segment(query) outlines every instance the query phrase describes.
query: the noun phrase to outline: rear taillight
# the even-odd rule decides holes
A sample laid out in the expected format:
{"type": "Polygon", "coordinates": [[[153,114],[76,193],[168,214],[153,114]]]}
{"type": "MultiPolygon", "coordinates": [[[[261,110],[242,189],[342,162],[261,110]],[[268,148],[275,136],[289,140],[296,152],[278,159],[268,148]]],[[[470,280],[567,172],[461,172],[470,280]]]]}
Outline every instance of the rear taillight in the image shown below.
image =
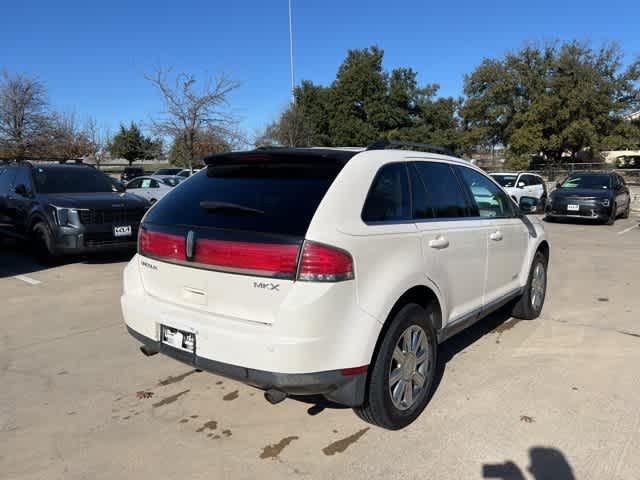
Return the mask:
{"type": "Polygon", "coordinates": [[[353,279],[354,277],[352,257],[346,252],[336,248],[307,241],[304,245],[302,254],[300,260],[300,265],[298,271],[298,280],[304,281],[327,282],[333,282],[353,279]]]}
{"type": "Polygon", "coordinates": [[[196,243],[194,261],[198,263],[227,268],[251,271],[261,274],[267,274],[271,276],[288,276],[292,278],[295,274],[299,248],[298,244],[271,244],[227,241],[204,239],[198,239],[196,243]]]}
{"type": "Polygon", "coordinates": [[[152,256],[177,260],[185,260],[186,256],[185,237],[177,235],[151,231],[141,228],[139,234],[139,253],[152,256]]]}

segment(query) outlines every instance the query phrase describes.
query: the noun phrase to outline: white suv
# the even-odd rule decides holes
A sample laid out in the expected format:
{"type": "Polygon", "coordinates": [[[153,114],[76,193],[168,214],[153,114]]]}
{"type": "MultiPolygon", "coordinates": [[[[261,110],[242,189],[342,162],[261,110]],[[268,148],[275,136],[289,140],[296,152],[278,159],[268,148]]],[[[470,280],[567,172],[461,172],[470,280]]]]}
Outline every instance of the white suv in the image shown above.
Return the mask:
{"type": "Polygon", "coordinates": [[[538,204],[540,211],[544,211],[548,195],[546,184],[544,180],[540,175],[524,172],[498,172],[490,174],[518,204],[521,197],[526,196],[538,199],[538,204]]]}
{"type": "Polygon", "coordinates": [[[549,248],[541,222],[524,216],[495,181],[467,162],[447,155],[401,150],[386,150],[381,145],[364,150],[270,148],[216,155],[207,159],[208,167],[174,189],[146,215],[140,229],[138,253],[125,269],[122,309],[129,332],[142,343],[146,355],[160,352],[186,363],[267,390],[266,397],[274,403],[291,394],[322,394],[328,399],[352,407],[365,420],[389,429],[400,429],[414,420],[427,404],[434,379],[438,344],[501,306],[511,304],[514,317],[533,319],[540,314],[545,297],[549,248]]]}

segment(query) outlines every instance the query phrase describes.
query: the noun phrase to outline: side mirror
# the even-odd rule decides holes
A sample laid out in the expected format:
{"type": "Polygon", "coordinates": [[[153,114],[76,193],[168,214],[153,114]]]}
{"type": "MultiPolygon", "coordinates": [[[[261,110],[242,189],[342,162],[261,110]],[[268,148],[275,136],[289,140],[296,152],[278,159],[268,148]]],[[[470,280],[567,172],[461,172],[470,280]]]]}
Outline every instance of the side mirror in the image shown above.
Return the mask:
{"type": "Polygon", "coordinates": [[[524,196],[520,198],[519,203],[520,210],[524,213],[528,214],[529,213],[535,212],[538,206],[539,202],[537,198],[524,196]]]}
{"type": "Polygon", "coordinates": [[[28,192],[25,185],[24,184],[20,184],[15,187],[15,193],[21,196],[26,197],[28,196],[28,192]]]}

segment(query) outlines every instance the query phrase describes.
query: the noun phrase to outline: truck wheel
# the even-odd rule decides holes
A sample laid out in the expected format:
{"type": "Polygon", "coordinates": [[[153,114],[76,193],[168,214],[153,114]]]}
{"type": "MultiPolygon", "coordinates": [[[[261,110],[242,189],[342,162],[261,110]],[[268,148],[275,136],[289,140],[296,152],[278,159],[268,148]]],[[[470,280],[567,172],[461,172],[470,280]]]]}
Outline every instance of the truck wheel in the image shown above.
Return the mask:
{"type": "Polygon", "coordinates": [[[53,247],[53,242],[51,233],[48,227],[42,222],[38,222],[33,227],[31,231],[31,241],[34,254],[37,262],[43,265],[51,265],[59,258],[53,247]]]}
{"type": "Polygon", "coordinates": [[[419,305],[411,303],[401,308],[394,317],[383,339],[369,375],[365,403],[354,410],[361,419],[386,429],[395,430],[405,427],[416,419],[428,403],[436,371],[437,345],[436,333],[433,326],[440,312],[436,305],[429,305],[426,309],[419,305]]]}
{"type": "Polygon", "coordinates": [[[548,259],[540,252],[536,252],[531,267],[527,284],[523,293],[515,303],[512,309],[511,315],[516,318],[531,320],[537,318],[541,313],[544,303],[546,295],[548,259]]]}

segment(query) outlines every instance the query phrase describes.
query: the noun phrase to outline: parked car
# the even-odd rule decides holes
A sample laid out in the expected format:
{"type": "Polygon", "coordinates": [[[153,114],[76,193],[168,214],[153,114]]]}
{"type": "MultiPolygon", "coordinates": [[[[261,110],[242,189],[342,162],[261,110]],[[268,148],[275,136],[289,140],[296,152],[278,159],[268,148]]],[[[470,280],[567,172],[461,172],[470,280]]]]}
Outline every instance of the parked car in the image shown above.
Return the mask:
{"type": "Polygon", "coordinates": [[[551,194],[546,209],[546,216],[548,220],[553,220],[567,218],[577,218],[598,220],[605,222],[609,225],[613,225],[618,217],[628,218],[630,214],[630,208],[631,198],[629,190],[624,179],[618,173],[603,173],[586,172],[569,175],[563,182],[558,182],[557,187],[551,194]]]}
{"type": "Polygon", "coordinates": [[[135,194],[144,198],[153,204],[162,198],[168,193],[184,179],[183,177],[171,176],[163,176],[159,177],[153,176],[146,176],[142,177],[139,177],[133,180],[126,185],[126,191],[135,194]]]}
{"type": "MultiPolygon", "coordinates": [[[[320,394],[333,401],[353,408],[364,420],[389,429],[399,429],[414,421],[427,404],[435,380],[438,344],[505,304],[517,318],[535,319],[544,305],[549,248],[540,219],[526,217],[493,179],[467,162],[450,156],[403,150],[383,150],[384,141],[361,151],[333,149],[268,149],[220,154],[207,158],[207,175],[198,174],[149,211],[140,232],[138,253],[125,269],[121,305],[127,328],[148,356],[159,352],[186,363],[263,389],[272,404],[291,394],[320,394]]],[[[524,196],[521,202],[530,209],[538,200],[524,196]]]]}
{"type": "Polygon", "coordinates": [[[157,177],[175,176],[179,174],[183,169],[181,168],[161,168],[163,169],[159,169],[152,174],[152,176],[157,177]]]}
{"type": "Polygon", "coordinates": [[[41,261],[47,261],[64,254],[135,248],[139,224],[149,205],[147,201],[122,191],[115,181],[103,173],[86,165],[62,164],[33,165],[27,162],[9,165],[0,176],[0,233],[32,242],[36,254],[41,261]]]}
{"type": "Polygon", "coordinates": [[[541,211],[544,211],[544,206],[548,197],[548,193],[545,180],[539,175],[526,172],[500,172],[490,174],[518,204],[521,197],[525,196],[537,198],[541,211]]]}
{"type": "Polygon", "coordinates": [[[124,183],[126,183],[133,179],[137,177],[145,176],[144,169],[140,167],[126,167],[121,175],[120,180],[124,183]]]}
{"type": "Polygon", "coordinates": [[[199,169],[193,169],[193,171],[192,171],[189,169],[183,169],[176,175],[178,176],[187,178],[194,174],[201,170],[199,169]]]}

